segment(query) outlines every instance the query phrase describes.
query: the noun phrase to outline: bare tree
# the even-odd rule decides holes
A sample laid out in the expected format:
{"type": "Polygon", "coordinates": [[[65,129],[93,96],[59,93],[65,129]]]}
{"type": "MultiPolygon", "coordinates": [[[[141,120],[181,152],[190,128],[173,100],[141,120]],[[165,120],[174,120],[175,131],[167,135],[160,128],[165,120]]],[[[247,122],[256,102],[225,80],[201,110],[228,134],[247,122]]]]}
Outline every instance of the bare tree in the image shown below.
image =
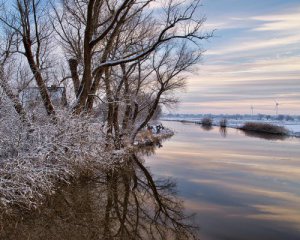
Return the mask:
{"type": "Polygon", "coordinates": [[[29,121],[28,121],[26,112],[21,103],[19,99],[18,94],[14,92],[11,86],[9,85],[8,80],[10,76],[9,75],[10,56],[10,51],[13,44],[14,37],[14,33],[10,31],[4,31],[2,37],[0,44],[1,44],[0,49],[0,86],[9,99],[11,100],[16,111],[20,116],[21,120],[28,125],[29,125],[29,121]]]}
{"type": "Polygon", "coordinates": [[[15,5],[5,11],[4,2],[0,20],[4,28],[8,29],[13,33],[11,54],[19,54],[20,58],[26,59],[39,89],[43,103],[49,115],[56,114],[45,82],[50,81],[67,86],[66,80],[72,79],[75,101],[72,105],[74,113],[90,112],[94,110],[95,100],[104,105],[106,109],[104,118],[107,124],[106,134],[108,141],[113,140],[116,149],[126,145],[123,141],[132,143],[137,133],[142,130],[154,116],[160,106],[177,102],[176,91],[184,86],[184,73],[199,61],[201,54],[201,41],[211,37],[212,33],[204,34],[200,31],[205,18],[199,15],[200,1],[182,1],[168,0],[160,8],[152,9],[151,4],[155,0],[88,0],[84,1],[78,0],[52,1],[51,13],[45,12],[45,4],[40,0],[15,0],[15,5]],[[59,75],[59,66],[55,66],[53,73],[49,74],[49,47],[55,42],[54,35],[59,41],[64,52],[59,55],[68,58],[64,65],[69,67],[69,74],[62,71],[59,75]],[[42,14],[46,15],[46,20],[42,20],[42,14]]]}
{"type": "Polygon", "coordinates": [[[50,37],[52,31],[47,21],[47,13],[43,1],[39,0],[13,0],[13,6],[3,2],[0,18],[0,21],[3,27],[9,29],[14,32],[14,43],[15,45],[13,53],[21,54],[26,59],[33,74],[40,92],[44,106],[48,114],[51,115],[56,114],[48,92],[44,77],[42,74],[46,59],[49,51],[50,37]]]}
{"type": "MultiPolygon", "coordinates": [[[[69,0],[64,2],[64,6],[63,11],[55,10],[56,28],[64,47],[67,51],[69,56],[76,60],[83,69],[77,96],[78,98],[74,108],[78,113],[84,110],[92,110],[96,94],[99,89],[99,85],[106,68],[137,61],[142,59],[153,52],[160,46],[174,39],[184,39],[198,44],[200,40],[209,38],[212,34],[203,34],[199,31],[205,18],[197,16],[197,11],[200,5],[200,1],[180,2],[171,0],[167,2],[161,11],[162,13],[152,13],[149,6],[152,1],[125,0],[117,2],[113,1],[93,0],[85,1],[69,0]],[[130,37],[131,41],[125,40],[130,37]]],[[[77,79],[75,72],[75,61],[72,60],[74,64],[71,71],[73,76],[77,79]]]]}
{"type": "MultiPolygon", "coordinates": [[[[150,90],[149,98],[137,107],[143,109],[146,108],[146,112],[137,125],[137,126],[132,133],[131,137],[131,141],[133,141],[137,133],[145,127],[147,123],[151,120],[160,104],[166,105],[178,102],[174,94],[178,90],[182,90],[185,85],[185,80],[186,76],[182,73],[192,70],[194,65],[199,62],[202,52],[200,49],[193,50],[186,45],[185,41],[180,44],[178,43],[164,47],[155,51],[151,59],[154,73],[149,75],[151,85],[146,87],[150,90]]],[[[141,109],[138,110],[140,113],[141,109]]]]}

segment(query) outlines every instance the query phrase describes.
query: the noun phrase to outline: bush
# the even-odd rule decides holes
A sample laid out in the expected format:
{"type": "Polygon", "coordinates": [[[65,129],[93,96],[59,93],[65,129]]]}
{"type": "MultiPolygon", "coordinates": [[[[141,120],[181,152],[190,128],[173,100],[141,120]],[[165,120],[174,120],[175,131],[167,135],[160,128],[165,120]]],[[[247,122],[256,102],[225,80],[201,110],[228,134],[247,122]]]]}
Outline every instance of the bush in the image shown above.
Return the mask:
{"type": "Polygon", "coordinates": [[[219,126],[223,128],[226,128],[227,126],[227,121],[228,123],[227,119],[223,118],[225,119],[221,119],[219,123],[219,126]]]}
{"type": "Polygon", "coordinates": [[[248,122],[247,122],[239,129],[241,129],[247,131],[253,131],[265,133],[282,135],[286,135],[288,134],[288,130],[285,128],[284,127],[271,124],[267,123],[248,122]]]}
{"type": "Polygon", "coordinates": [[[288,115],[286,115],[285,118],[286,121],[294,121],[294,118],[292,116],[288,115]]]}
{"type": "Polygon", "coordinates": [[[110,155],[104,152],[105,147],[101,131],[99,131],[101,124],[92,122],[87,116],[75,116],[67,112],[57,112],[57,120],[55,123],[49,118],[43,114],[36,116],[30,127],[24,126],[10,104],[0,104],[1,111],[5,113],[0,120],[0,207],[0,211],[8,208],[12,206],[18,206],[28,208],[33,208],[40,204],[46,195],[52,194],[55,190],[56,183],[61,182],[68,182],[72,179],[94,171],[95,166],[108,166],[112,160],[110,155]]]}
{"type": "Polygon", "coordinates": [[[201,120],[201,124],[204,126],[211,127],[212,126],[212,122],[213,122],[211,118],[204,118],[201,120]]]}

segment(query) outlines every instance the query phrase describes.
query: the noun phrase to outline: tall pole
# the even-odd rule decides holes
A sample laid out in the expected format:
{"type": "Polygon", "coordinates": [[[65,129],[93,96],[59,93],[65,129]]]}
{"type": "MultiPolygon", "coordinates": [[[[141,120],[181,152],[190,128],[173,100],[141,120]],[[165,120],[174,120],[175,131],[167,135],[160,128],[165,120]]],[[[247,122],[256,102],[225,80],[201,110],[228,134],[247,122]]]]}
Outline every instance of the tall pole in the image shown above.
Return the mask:
{"type": "Polygon", "coordinates": [[[276,115],[278,115],[279,105],[278,101],[277,103],[276,101],[275,111],[276,109],[276,115]]]}

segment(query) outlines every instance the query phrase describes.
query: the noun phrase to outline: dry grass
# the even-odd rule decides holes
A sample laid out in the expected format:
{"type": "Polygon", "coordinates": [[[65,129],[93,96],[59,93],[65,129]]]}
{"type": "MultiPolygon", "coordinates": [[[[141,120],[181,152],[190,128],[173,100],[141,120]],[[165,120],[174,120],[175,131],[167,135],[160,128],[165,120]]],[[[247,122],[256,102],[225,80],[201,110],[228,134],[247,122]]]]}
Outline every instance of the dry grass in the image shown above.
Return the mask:
{"type": "Polygon", "coordinates": [[[146,130],[142,131],[137,135],[136,140],[138,144],[138,146],[149,146],[154,145],[158,142],[162,140],[170,137],[174,135],[174,132],[168,129],[163,129],[165,130],[161,130],[161,132],[157,134],[153,134],[150,130],[146,130]]]}
{"type": "Polygon", "coordinates": [[[240,129],[246,131],[252,131],[264,133],[282,135],[286,135],[288,134],[288,130],[285,128],[284,127],[271,124],[267,123],[250,122],[246,122],[240,129]]]}

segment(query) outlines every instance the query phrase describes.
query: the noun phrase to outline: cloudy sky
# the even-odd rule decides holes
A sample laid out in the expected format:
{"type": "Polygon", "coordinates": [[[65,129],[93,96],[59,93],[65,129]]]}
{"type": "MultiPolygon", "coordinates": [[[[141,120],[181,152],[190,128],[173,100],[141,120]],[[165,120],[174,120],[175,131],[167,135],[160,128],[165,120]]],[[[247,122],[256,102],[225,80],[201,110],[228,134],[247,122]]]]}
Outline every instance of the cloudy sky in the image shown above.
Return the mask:
{"type": "Polygon", "coordinates": [[[202,12],[207,16],[206,29],[217,29],[215,37],[204,43],[203,47],[207,50],[197,73],[188,80],[188,86],[186,92],[181,94],[181,102],[175,112],[180,113],[250,113],[250,108],[253,104],[254,113],[275,114],[275,101],[279,102],[279,113],[288,114],[300,114],[300,0],[203,0],[202,12]]]}

